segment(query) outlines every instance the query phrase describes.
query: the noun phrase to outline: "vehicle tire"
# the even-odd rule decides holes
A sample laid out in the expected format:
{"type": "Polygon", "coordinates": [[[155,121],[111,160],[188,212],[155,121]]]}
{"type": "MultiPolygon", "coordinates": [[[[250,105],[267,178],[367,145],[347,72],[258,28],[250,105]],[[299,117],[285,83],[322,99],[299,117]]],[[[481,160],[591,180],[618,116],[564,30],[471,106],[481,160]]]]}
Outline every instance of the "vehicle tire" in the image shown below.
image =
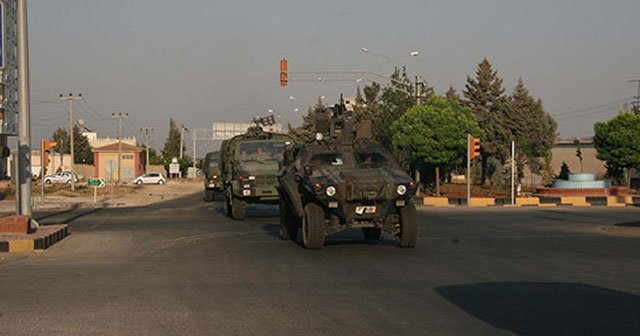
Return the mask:
{"type": "Polygon", "coordinates": [[[69,180],[65,183],[70,184],[73,182],[70,180],[69,180]]]}
{"type": "Polygon", "coordinates": [[[215,192],[213,190],[209,190],[205,189],[205,201],[208,202],[213,202],[215,197],[215,192]]]}
{"type": "Polygon", "coordinates": [[[283,240],[290,240],[295,241],[297,238],[299,227],[299,219],[293,214],[285,200],[281,199],[280,204],[280,238],[283,240]]]}
{"type": "Polygon", "coordinates": [[[143,184],[142,180],[138,180],[134,183],[137,185],[142,185],[143,184]]]}
{"type": "Polygon", "coordinates": [[[246,202],[232,195],[229,198],[230,202],[231,218],[235,220],[242,220],[245,218],[246,212],[246,202]]]}
{"type": "Polygon", "coordinates": [[[416,210],[415,206],[411,201],[408,204],[401,208],[399,212],[400,216],[400,232],[396,237],[399,247],[404,248],[411,248],[415,247],[417,241],[418,233],[418,227],[416,215],[416,210]]]}
{"type": "Polygon", "coordinates": [[[227,217],[231,218],[231,212],[230,197],[231,197],[228,190],[226,192],[225,190],[224,208],[224,213],[227,217]]]}
{"type": "Polygon", "coordinates": [[[158,185],[164,185],[165,183],[165,181],[163,180],[159,180],[158,183],[158,185]]]}
{"type": "Polygon", "coordinates": [[[52,181],[50,180],[45,180],[45,184],[52,184],[52,181]]]}
{"type": "Polygon", "coordinates": [[[302,222],[303,234],[303,244],[306,249],[321,249],[324,243],[325,237],[325,216],[324,211],[318,204],[310,203],[304,207],[304,214],[302,222]]]}
{"type": "Polygon", "coordinates": [[[362,228],[362,231],[366,240],[379,240],[383,231],[379,228],[362,228]]]}

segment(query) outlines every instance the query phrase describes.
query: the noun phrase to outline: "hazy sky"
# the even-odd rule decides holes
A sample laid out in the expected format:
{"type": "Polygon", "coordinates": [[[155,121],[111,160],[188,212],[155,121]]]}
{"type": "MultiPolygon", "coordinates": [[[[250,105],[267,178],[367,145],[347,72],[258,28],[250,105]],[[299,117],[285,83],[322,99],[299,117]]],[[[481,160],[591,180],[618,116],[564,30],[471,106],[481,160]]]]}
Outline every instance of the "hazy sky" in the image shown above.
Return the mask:
{"type": "Polygon", "coordinates": [[[33,140],[49,137],[56,127],[66,125],[67,105],[58,99],[58,93],[81,92],[85,99],[79,104],[78,115],[102,136],[115,134],[115,123],[110,113],[124,111],[132,114],[125,124],[126,135],[139,135],[139,126],[155,126],[154,147],[160,148],[166,138],[169,116],[191,128],[210,128],[213,121],[247,122],[254,115],[264,115],[270,107],[286,122],[299,123],[301,113],[322,94],[332,104],[341,92],[353,97],[357,82],[296,82],[285,88],[278,86],[278,62],[283,56],[290,60],[290,70],[365,70],[388,75],[396,64],[406,65],[410,75],[420,74],[441,94],[451,85],[462,90],[467,75],[473,74],[478,62],[487,57],[498,71],[509,91],[521,76],[534,96],[542,98],[547,111],[558,118],[561,135],[567,137],[592,135],[594,122],[609,119],[634,95],[635,87],[626,81],[640,76],[640,35],[637,31],[640,0],[602,1],[478,1],[375,1],[313,1],[111,0],[29,0],[33,140]],[[362,46],[380,54],[394,56],[418,49],[419,57],[400,57],[391,62],[359,51],[362,46]]]}

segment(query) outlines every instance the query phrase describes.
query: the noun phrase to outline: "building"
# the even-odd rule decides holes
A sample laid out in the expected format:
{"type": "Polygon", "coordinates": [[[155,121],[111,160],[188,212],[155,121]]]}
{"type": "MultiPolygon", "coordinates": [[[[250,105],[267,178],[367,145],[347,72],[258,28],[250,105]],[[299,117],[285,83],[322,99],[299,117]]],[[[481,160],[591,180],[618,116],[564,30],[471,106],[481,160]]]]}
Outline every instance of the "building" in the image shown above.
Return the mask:
{"type": "Polygon", "coordinates": [[[118,179],[118,142],[110,144],[104,146],[93,148],[94,157],[95,177],[103,178],[107,181],[119,181],[124,182],[129,181],[142,174],[144,170],[141,157],[142,148],[126,143],[122,142],[121,161],[121,170],[122,178],[118,179]]]}
{"type": "MultiPolygon", "coordinates": [[[[81,134],[88,138],[89,144],[91,148],[96,148],[105,146],[114,143],[118,143],[118,138],[111,138],[108,136],[105,138],[98,138],[97,133],[95,132],[84,132],[81,134]]],[[[122,137],[122,143],[128,144],[132,146],[137,146],[136,137],[122,137]]]]}

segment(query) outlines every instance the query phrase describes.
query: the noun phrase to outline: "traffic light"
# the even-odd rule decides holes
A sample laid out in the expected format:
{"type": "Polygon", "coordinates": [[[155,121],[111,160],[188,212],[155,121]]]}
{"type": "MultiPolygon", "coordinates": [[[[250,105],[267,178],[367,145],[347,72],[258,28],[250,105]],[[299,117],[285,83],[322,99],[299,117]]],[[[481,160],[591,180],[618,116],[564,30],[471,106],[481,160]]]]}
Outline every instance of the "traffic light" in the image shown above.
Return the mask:
{"type": "Polygon", "coordinates": [[[472,160],[477,157],[480,156],[480,139],[472,136],[471,135],[469,144],[470,148],[470,159],[472,160]]]}
{"type": "Polygon", "coordinates": [[[280,62],[280,71],[279,75],[280,81],[280,86],[284,87],[288,85],[288,62],[287,60],[283,58],[280,62]]]}
{"type": "Polygon", "coordinates": [[[57,142],[44,140],[43,139],[42,144],[44,159],[44,164],[43,171],[49,165],[50,161],[49,155],[50,151],[51,148],[57,145],[57,142]]]}

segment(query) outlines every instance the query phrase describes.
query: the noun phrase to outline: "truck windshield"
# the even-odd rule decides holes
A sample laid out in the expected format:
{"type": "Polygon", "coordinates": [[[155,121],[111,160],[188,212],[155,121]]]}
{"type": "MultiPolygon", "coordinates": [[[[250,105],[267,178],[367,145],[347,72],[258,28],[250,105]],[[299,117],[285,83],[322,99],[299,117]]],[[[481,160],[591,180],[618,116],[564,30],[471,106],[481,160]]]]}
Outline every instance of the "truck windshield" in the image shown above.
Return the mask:
{"type": "Polygon", "coordinates": [[[243,162],[252,161],[262,162],[271,161],[276,161],[281,160],[285,145],[284,141],[280,142],[266,141],[264,142],[249,142],[240,144],[239,160],[243,162]]]}
{"type": "Polygon", "coordinates": [[[384,167],[390,165],[390,159],[381,153],[377,152],[360,152],[356,154],[356,161],[359,167],[368,168],[377,168],[384,167]]]}

